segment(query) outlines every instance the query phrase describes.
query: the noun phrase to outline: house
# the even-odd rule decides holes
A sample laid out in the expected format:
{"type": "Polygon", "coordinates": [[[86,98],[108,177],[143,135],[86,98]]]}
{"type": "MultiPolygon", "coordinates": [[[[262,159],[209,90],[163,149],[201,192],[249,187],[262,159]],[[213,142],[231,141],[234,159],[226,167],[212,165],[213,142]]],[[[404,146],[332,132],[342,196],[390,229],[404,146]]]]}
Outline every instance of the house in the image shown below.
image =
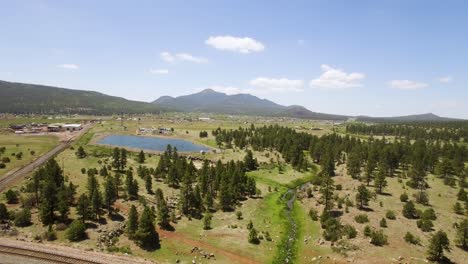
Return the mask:
{"type": "Polygon", "coordinates": [[[199,117],[199,121],[210,121],[210,118],[208,117],[199,117]]]}
{"type": "Polygon", "coordinates": [[[67,131],[77,131],[82,129],[82,125],[80,124],[65,124],[64,126],[63,124],[63,129],[67,131]]]}
{"type": "Polygon", "coordinates": [[[62,130],[62,126],[64,125],[61,124],[51,124],[47,126],[47,131],[50,132],[60,132],[62,130]]]}

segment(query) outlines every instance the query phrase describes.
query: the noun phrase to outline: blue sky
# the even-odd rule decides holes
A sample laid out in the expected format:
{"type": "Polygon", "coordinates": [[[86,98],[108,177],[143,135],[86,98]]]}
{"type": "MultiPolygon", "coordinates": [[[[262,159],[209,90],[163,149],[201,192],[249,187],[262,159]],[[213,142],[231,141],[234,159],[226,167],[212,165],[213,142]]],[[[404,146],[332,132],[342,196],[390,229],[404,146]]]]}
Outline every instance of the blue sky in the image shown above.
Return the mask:
{"type": "Polygon", "coordinates": [[[0,80],[44,84],[76,89],[92,90],[136,100],[151,101],[163,95],[177,96],[209,88],[230,93],[247,92],[287,105],[303,105],[313,111],[339,114],[385,116],[432,112],[444,116],[468,118],[468,28],[468,1],[397,0],[387,1],[326,1],[252,1],[114,1],[8,1],[0,0],[0,80]]]}

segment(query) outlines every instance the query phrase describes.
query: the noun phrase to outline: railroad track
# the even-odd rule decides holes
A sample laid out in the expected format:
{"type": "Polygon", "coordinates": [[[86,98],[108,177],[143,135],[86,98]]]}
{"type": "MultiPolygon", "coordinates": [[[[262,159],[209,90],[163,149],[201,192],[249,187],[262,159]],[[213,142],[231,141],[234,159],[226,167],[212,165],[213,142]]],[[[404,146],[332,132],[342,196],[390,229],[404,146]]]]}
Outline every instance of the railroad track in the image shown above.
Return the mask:
{"type": "Polygon", "coordinates": [[[70,147],[74,140],[78,139],[88,131],[91,125],[89,125],[84,127],[82,131],[78,134],[72,138],[65,142],[62,142],[57,146],[51,150],[30,163],[11,173],[4,176],[0,179],[0,192],[4,191],[10,186],[23,177],[34,170],[42,165],[46,162],[51,158],[57,155],[64,150],[69,147],[70,147]]]}
{"type": "Polygon", "coordinates": [[[29,249],[18,247],[6,245],[0,245],[0,255],[3,254],[18,256],[40,260],[50,263],[67,264],[101,264],[103,263],[87,259],[75,257],[58,253],[54,253],[36,250],[29,249]]]}

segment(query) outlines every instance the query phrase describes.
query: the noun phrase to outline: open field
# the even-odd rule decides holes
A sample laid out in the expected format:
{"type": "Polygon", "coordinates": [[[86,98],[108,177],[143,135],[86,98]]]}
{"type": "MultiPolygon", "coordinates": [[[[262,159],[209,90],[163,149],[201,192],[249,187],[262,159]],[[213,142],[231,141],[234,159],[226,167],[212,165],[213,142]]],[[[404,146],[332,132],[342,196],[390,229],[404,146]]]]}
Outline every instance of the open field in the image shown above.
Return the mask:
{"type": "Polygon", "coordinates": [[[10,162],[4,163],[6,166],[6,168],[0,169],[0,178],[7,173],[11,171],[21,167],[29,163],[33,160],[39,157],[51,149],[58,144],[58,138],[51,136],[31,136],[8,134],[0,134],[0,148],[5,146],[6,150],[0,157],[9,158],[10,162]],[[19,153],[22,153],[21,158],[14,156],[19,153]]]}

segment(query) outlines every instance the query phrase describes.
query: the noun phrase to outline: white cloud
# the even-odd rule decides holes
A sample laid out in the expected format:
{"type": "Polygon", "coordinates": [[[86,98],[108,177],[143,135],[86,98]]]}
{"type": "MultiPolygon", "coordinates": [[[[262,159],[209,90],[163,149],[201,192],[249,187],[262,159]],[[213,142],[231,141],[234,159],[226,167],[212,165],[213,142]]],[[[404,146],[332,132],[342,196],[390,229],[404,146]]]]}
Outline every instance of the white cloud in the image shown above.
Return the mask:
{"type": "Polygon", "coordinates": [[[438,81],[442,83],[449,83],[453,81],[453,78],[450,76],[446,76],[438,78],[438,81]]]}
{"type": "Polygon", "coordinates": [[[429,86],[429,85],[425,83],[408,80],[393,80],[389,82],[390,87],[403,90],[415,90],[425,88],[429,86]]]}
{"type": "Polygon", "coordinates": [[[259,52],[264,50],[265,46],[260,42],[254,39],[247,37],[235,37],[227,35],[225,36],[212,36],[208,38],[204,43],[208,45],[220,50],[235,51],[233,52],[245,53],[245,54],[253,52],[259,52]]]}
{"type": "Polygon", "coordinates": [[[187,53],[179,53],[173,54],[169,52],[165,51],[160,54],[161,59],[167,62],[173,63],[176,62],[181,61],[185,61],[197,63],[204,63],[208,62],[208,59],[201,57],[197,57],[187,53]]]}
{"type": "Polygon", "coordinates": [[[169,70],[165,69],[151,69],[148,71],[152,74],[165,75],[169,73],[169,70]]]}
{"type": "Polygon", "coordinates": [[[257,92],[295,92],[299,92],[303,91],[303,87],[304,83],[302,80],[295,80],[284,78],[274,79],[276,78],[257,77],[259,78],[254,79],[249,82],[250,85],[256,88],[257,92]]]}
{"type": "Polygon", "coordinates": [[[328,65],[322,64],[321,68],[323,72],[321,76],[318,78],[310,81],[310,86],[314,88],[331,89],[329,90],[336,89],[344,89],[356,87],[360,87],[363,85],[359,82],[365,78],[365,74],[361,73],[354,72],[349,74],[340,69],[334,68],[328,65]]]}
{"type": "Polygon", "coordinates": [[[79,66],[75,64],[60,64],[62,65],[58,65],[58,67],[65,69],[71,70],[75,70],[79,69],[79,66]]]}

